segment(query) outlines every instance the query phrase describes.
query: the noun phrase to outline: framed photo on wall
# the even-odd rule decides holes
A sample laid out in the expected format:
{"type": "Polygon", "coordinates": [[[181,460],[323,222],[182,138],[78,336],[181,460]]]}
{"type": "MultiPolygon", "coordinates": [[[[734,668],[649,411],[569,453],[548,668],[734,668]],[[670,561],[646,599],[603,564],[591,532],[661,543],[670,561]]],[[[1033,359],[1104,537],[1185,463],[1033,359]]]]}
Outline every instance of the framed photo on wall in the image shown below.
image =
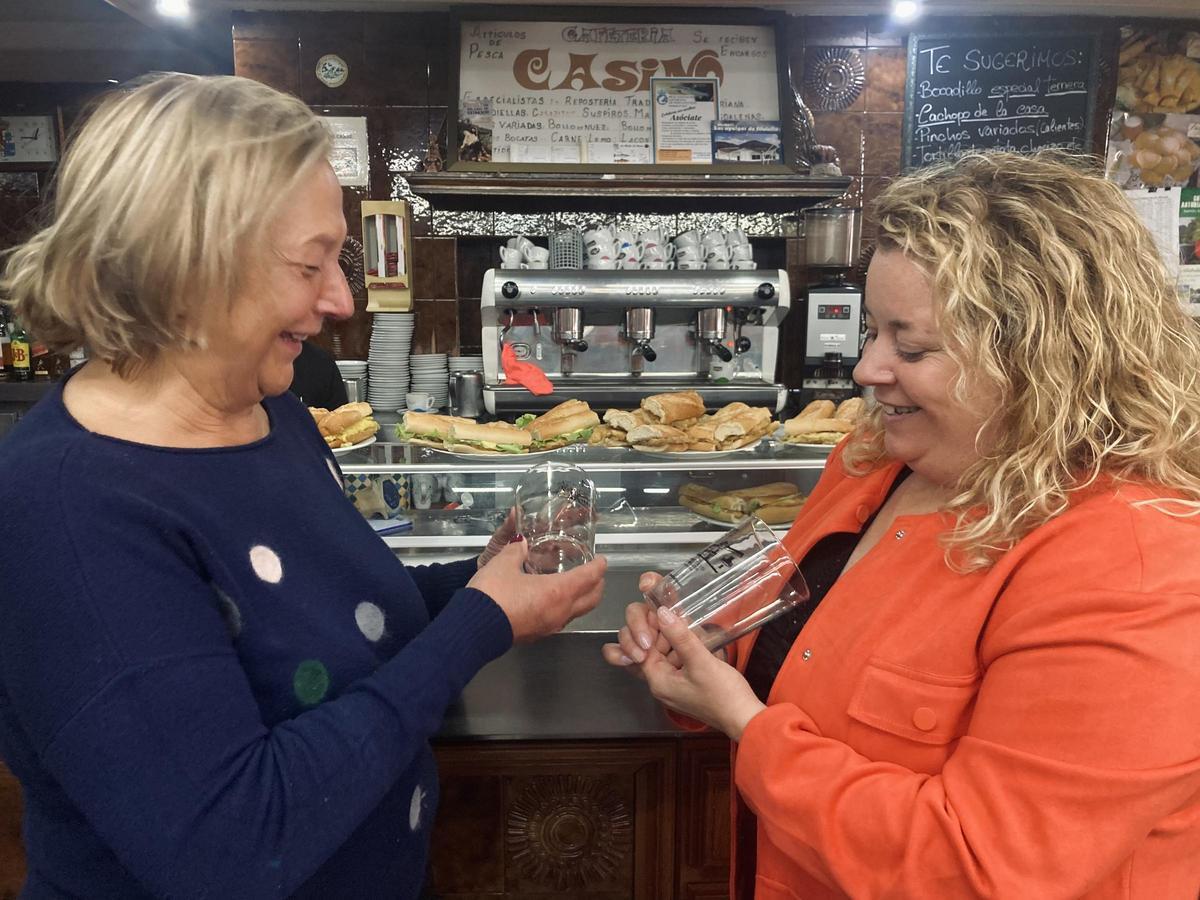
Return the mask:
{"type": "MultiPolygon", "coordinates": [[[[712,128],[719,124],[767,122],[776,129],[790,124],[791,92],[788,85],[785,17],[778,13],[631,7],[596,10],[464,7],[451,20],[450,114],[447,131],[448,170],[540,172],[571,171],[686,172],[692,174],[714,164],[712,128]]],[[[721,161],[722,174],[794,171],[786,149],[794,142],[784,133],[781,152],[721,161]]]]}

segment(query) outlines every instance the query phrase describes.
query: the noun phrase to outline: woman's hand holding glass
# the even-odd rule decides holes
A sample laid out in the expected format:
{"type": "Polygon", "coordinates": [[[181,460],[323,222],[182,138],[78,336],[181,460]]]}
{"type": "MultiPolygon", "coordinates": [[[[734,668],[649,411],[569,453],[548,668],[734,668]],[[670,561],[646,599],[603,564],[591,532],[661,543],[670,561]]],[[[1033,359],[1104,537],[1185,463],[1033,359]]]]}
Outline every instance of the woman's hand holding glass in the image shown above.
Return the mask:
{"type": "MultiPolygon", "coordinates": [[[[612,665],[627,667],[633,675],[646,681],[653,697],[672,710],[700,721],[738,740],[750,720],[764,708],[743,676],[725,661],[725,647],[711,652],[684,621],[666,607],[654,611],[647,602],[631,603],[626,609],[626,624],[618,633],[618,643],[603,645],[603,657],[612,665]]],[[[650,592],[664,576],[649,572],[642,575],[638,588],[650,592]]]]}
{"type": "Polygon", "coordinates": [[[480,568],[467,585],[488,594],[501,608],[510,622],[515,642],[532,641],[558,632],[570,621],[590,611],[597,605],[603,593],[607,559],[600,555],[587,563],[560,574],[528,574],[525,569],[528,552],[527,541],[518,540],[507,545],[492,559],[480,568]]]}

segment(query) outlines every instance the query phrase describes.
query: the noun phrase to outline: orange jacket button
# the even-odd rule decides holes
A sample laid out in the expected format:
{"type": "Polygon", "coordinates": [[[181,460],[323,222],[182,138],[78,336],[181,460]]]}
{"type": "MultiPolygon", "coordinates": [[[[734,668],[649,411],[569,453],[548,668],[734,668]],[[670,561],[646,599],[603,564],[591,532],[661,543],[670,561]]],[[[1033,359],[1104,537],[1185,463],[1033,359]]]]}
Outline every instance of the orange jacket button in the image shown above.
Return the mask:
{"type": "Polygon", "coordinates": [[[914,726],[923,731],[930,731],[937,725],[937,716],[933,709],[926,707],[919,707],[914,712],[912,718],[914,726]]]}
{"type": "Polygon", "coordinates": [[[856,517],[860,524],[866,522],[870,517],[871,513],[870,508],[864,504],[857,507],[855,513],[856,517]]]}

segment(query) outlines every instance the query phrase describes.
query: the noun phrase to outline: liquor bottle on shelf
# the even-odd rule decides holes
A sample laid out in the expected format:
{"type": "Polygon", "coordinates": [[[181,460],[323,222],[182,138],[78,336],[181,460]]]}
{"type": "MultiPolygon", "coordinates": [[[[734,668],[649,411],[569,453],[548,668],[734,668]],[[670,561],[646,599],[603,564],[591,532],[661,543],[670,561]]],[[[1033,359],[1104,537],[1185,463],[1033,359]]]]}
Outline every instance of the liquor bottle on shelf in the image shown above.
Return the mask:
{"type": "Polygon", "coordinates": [[[4,377],[8,378],[13,376],[12,350],[9,332],[6,312],[0,306],[0,358],[2,362],[4,377]]]}
{"type": "Polygon", "coordinates": [[[13,318],[10,339],[14,376],[17,381],[30,381],[32,377],[32,363],[31,342],[19,320],[13,318]]]}

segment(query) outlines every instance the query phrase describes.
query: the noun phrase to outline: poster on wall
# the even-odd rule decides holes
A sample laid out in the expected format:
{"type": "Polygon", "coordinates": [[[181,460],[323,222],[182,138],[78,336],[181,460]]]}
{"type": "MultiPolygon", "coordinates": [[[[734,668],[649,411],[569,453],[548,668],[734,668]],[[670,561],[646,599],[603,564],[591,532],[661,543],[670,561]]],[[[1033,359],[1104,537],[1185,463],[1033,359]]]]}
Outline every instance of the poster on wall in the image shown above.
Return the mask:
{"type": "Polygon", "coordinates": [[[713,124],[719,119],[748,123],[781,121],[779,60],[776,25],[759,23],[494,20],[460,19],[457,82],[452,88],[457,109],[455,134],[451,139],[459,163],[484,164],[596,165],[711,164],[713,160],[713,124]]]}
{"type": "Polygon", "coordinates": [[[1200,317],[1200,188],[1185,188],[1180,191],[1178,224],[1179,242],[1179,272],[1177,283],[1180,298],[1192,316],[1200,317]]]}
{"type": "Polygon", "coordinates": [[[718,118],[719,100],[717,79],[663,78],[651,78],[653,160],[657,163],[712,163],[712,129],[718,118]]]}
{"type": "Polygon", "coordinates": [[[342,186],[367,186],[369,182],[369,160],[366,117],[329,117],[320,117],[333,138],[329,161],[342,186]]]}

